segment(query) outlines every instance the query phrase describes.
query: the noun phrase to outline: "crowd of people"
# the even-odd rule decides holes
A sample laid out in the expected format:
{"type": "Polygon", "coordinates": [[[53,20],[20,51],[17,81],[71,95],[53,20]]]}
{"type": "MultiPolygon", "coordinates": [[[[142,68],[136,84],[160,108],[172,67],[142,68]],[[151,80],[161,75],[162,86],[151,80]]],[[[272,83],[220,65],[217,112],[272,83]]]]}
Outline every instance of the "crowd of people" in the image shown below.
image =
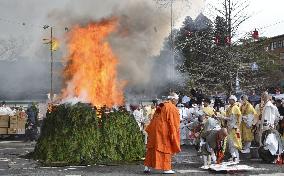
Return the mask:
{"type": "Polygon", "coordinates": [[[184,95],[181,99],[177,94],[173,93],[166,100],[159,103],[155,100],[151,106],[138,106],[132,107],[132,112],[137,122],[140,129],[145,135],[145,141],[147,145],[147,149],[145,163],[145,172],[149,172],[151,168],[162,170],[166,173],[175,173],[171,168],[171,156],[181,151],[180,145],[194,145],[203,159],[205,168],[214,163],[222,163],[225,158],[229,158],[228,160],[236,164],[240,162],[240,153],[247,154],[252,152],[251,148],[258,149],[259,157],[266,162],[273,163],[283,164],[284,140],[284,126],[283,111],[284,107],[283,100],[276,100],[266,92],[263,92],[259,98],[254,93],[252,98],[246,95],[242,95],[238,98],[234,95],[229,96],[226,101],[218,96],[212,98],[199,94],[188,97],[184,95]]]}

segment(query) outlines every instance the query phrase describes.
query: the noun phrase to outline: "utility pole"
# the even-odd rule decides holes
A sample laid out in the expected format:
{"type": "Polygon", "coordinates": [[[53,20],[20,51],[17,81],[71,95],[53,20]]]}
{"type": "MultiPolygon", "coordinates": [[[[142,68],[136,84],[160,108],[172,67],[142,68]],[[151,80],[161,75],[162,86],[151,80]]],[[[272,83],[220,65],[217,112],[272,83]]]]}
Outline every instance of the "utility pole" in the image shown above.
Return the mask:
{"type": "MultiPolygon", "coordinates": [[[[170,34],[171,46],[170,45],[171,49],[171,53],[172,67],[172,81],[174,80],[175,76],[175,63],[174,50],[174,46],[173,31],[173,0],[171,0],[170,10],[171,16],[170,28],[171,28],[170,34]]],[[[172,84],[172,90],[174,86],[174,85],[173,81],[172,84]]],[[[172,91],[174,91],[173,89],[172,91]]]]}
{"type": "Polygon", "coordinates": [[[172,67],[170,72],[171,76],[172,82],[170,86],[170,92],[174,91],[173,89],[175,85],[174,83],[175,75],[175,61],[174,44],[174,36],[173,32],[174,22],[174,11],[173,13],[174,3],[177,1],[182,1],[180,2],[186,1],[190,1],[188,0],[153,0],[157,3],[161,5],[166,7],[170,6],[170,40],[170,52],[172,64],[172,67]]]}
{"type": "MultiPolygon", "coordinates": [[[[50,48],[49,46],[50,52],[50,99],[52,103],[54,99],[54,97],[55,93],[54,95],[53,79],[54,73],[53,74],[54,67],[53,69],[54,61],[53,52],[57,50],[58,44],[56,40],[57,39],[54,39],[53,35],[54,29],[53,27],[48,25],[44,25],[43,28],[43,29],[47,29],[50,28],[50,39],[45,39],[43,40],[47,40],[49,41],[44,44],[49,44],[50,48]]],[[[69,29],[70,28],[66,27],[64,29],[66,33],[67,31],[68,33],[69,29]]]]}
{"type": "Polygon", "coordinates": [[[53,64],[54,60],[53,55],[53,40],[54,42],[53,37],[53,27],[48,25],[44,25],[43,28],[46,29],[50,28],[50,39],[45,39],[43,40],[48,40],[48,42],[44,44],[49,44],[50,48],[49,46],[50,52],[50,98],[51,102],[53,101],[54,97],[53,81],[53,64]]]}
{"type": "Polygon", "coordinates": [[[53,86],[53,61],[54,63],[53,54],[53,27],[51,27],[50,30],[50,63],[51,61],[50,66],[50,97],[52,103],[54,97],[53,86]]]}

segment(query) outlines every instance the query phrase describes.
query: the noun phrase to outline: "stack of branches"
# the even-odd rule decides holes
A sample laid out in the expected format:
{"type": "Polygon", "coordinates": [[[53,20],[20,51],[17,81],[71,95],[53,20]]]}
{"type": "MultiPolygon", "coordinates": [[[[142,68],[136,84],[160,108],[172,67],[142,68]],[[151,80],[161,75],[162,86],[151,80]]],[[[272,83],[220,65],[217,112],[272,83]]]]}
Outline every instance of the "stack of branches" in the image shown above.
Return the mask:
{"type": "Polygon", "coordinates": [[[103,114],[101,118],[97,118],[95,109],[89,105],[80,103],[75,105],[65,104],[60,105],[51,112],[47,114],[47,118],[44,120],[40,136],[38,140],[33,154],[33,158],[41,161],[45,165],[80,165],[116,162],[130,162],[140,160],[144,155],[145,151],[145,147],[142,134],[139,129],[134,117],[125,112],[120,112],[120,111],[103,114]]]}

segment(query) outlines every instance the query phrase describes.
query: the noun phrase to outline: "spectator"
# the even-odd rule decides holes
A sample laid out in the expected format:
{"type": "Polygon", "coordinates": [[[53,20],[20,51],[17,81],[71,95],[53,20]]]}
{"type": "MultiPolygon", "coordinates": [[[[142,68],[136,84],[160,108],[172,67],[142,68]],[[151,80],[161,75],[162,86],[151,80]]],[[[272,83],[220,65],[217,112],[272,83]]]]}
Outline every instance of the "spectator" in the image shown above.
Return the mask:
{"type": "Polygon", "coordinates": [[[277,99],[279,100],[276,100],[276,105],[279,112],[280,116],[284,116],[284,107],[281,100],[277,99]]]}

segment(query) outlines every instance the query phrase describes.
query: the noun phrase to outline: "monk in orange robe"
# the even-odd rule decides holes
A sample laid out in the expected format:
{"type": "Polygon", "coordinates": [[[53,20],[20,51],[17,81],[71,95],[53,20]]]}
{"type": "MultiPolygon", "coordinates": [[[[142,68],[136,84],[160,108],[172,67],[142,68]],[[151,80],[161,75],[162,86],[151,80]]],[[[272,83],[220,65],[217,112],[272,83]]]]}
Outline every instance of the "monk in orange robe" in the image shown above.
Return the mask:
{"type": "Polygon", "coordinates": [[[176,173],[171,169],[171,163],[172,155],[181,152],[180,145],[180,118],[178,109],[176,107],[179,98],[177,94],[173,93],[168,97],[169,100],[165,102],[160,104],[155,113],[151,121],[146,130],[148,134],[148,140],[146,148],[147,148],[145,160],[144,162],[145,168],[144,172],[146,173],[150,172],[150,168],[152,168],[164,171],[164,174],[172,174],[176,173]]]}

